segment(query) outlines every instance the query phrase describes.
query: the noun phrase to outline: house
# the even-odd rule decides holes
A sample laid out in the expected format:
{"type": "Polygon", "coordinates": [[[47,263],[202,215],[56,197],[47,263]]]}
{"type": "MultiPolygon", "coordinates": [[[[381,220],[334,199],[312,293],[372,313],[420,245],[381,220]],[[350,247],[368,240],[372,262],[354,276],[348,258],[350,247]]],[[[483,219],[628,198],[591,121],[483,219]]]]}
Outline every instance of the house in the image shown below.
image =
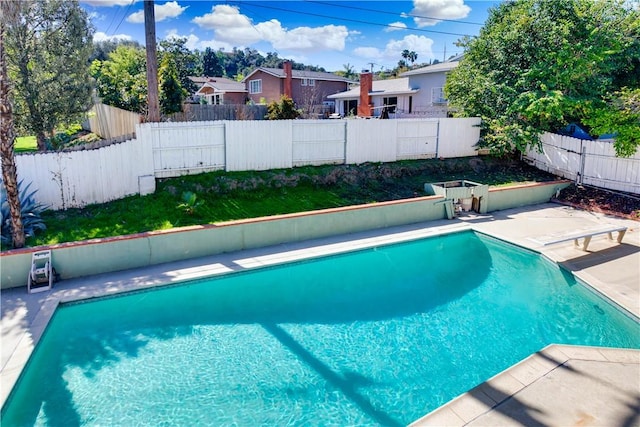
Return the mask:
{"type": "Polygon", "coordinates": [[[291,62],[285,62],[282,69],[260,67],[254,70],[242,80],[246,87],[249,100],[255,103],[268,103],[279,100],[283,95],[287,95],[293,100],[297,107],[312,113],[321,109],[323,105],[327,105],[326,100],[329,95],[347,90],[350,80],[332,73],[307,71],[303,70],[292,70],[291,62]]]}
{"type": "Polygon", "coordinates": [[[206,104],[216,105],[231,104],[242,104],[246,103],[247,97],[247,90],[244,83],[221,77],[207,77],[203,78],[192,78],[192,81],[202,84],[200,88],[194,95],[206,100],[206,104]]]}
{"type": "Polygon", "coordinates": [[[445,98],[443,89],[446,81],[447,74],[458,65],[461,56],[457,56],[448,61],[413,70],[400,74],[400,78],[384,80],[373,80],[373,75],[369,72],[362,72],[360,85],[344,92],[328,96],[327,98],[336,101],[336,112],[343,116],[356,114],[361,117],[377,117],[381,116],[398,117],[424,116],[431,117],[446,117],[448,113],[448,102],[445,98]]]}
{"type": "Polygon", "coordinates": [[[336,112],[342,116],[357,115],[363,117],[377,117],[387,114],[396,115],[400,113],[410,113],[413,109],[413,98],[420,90],[410,86],[409,78],[378,80],[374,81],[370,72],[362,72],[361,77],[361,84],[347,91],[328,96],[327,98],[336,102],[336,112]]]}
{"type": "Polygon", "coordinates": [[[457,67],[462,56],[462,54],[450,59],[450,60],[432,65],[405,72],[399,75],[409,79],[410,87],[416,87],[420,89],[419,94],[414,98],[412,114],[417,115],[424,115],[434,117],[446,117],[448,110],[448,102],[444,94],[444,90],[447,74],[452,70],[457,67]]]}

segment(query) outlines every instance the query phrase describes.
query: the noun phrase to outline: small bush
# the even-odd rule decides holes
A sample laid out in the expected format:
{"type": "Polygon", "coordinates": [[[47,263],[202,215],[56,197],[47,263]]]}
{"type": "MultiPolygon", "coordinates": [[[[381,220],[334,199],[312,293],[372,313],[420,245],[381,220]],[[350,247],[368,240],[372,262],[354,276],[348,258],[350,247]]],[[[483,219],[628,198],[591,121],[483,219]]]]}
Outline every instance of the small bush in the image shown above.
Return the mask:
{"type": "Polygon", "coordinates": [[[267,114],[265,118],[269,120],[282,120],[295,119],[299,117],[300,113],[295,107],[295,105],[292,99],[284,95],[283,95],[279,102],[274,101],[268,105],[267,114]]]}

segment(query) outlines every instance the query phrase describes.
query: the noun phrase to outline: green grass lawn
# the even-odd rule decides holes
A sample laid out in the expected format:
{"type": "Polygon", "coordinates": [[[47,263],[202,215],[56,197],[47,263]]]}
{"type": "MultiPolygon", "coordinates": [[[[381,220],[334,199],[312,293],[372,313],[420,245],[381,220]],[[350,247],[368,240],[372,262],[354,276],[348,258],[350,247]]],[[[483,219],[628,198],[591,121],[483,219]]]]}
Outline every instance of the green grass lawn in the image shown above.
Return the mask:
{"type": "Polygon", "coordinates": [[[307,167],[255,172],[216,172],[170,179],[159,180],[154,194],[143,196],[133,196],[107,203],[62,211],[46,211],[43,216],[47,229],[26,241],[29,246],[60,243],[187,226],[360,204],[408,198],[424,195],[424,183],[458,179],[466,179],[491,185],[550,180],[555,177],[520,162],[510,160],[474,157],[461,159],[405,161],[393,163],[307,167]],[[195,204],[186,204],[182,198],[187,191],[196,194],[195,204]]]}
{"type": "Polygon", "coordinates": [[[37,142],[35,136],[25,136],[21,137],[17,137],[15,143],[14,148],[14,152],[17,153],[26,152],[37,151],[37,142]]]}

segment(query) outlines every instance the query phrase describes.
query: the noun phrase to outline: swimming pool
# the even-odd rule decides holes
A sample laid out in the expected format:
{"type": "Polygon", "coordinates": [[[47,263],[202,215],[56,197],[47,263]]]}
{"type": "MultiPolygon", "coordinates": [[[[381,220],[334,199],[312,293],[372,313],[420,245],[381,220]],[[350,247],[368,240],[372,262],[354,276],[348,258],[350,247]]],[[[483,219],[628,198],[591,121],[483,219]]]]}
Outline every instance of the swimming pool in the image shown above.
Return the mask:
{"type": "Polygon", "coordinates": [[[45,424],[156,425],[163,424],[202,425],[314,424],[403,425],[412,421],[550,343],[558,343],[640,348],[639,325],[538,255],[471,232],[465,232],[241,273],[79,304],[64,304],[56,313],[3,412],[3,425],[45,424]]]}

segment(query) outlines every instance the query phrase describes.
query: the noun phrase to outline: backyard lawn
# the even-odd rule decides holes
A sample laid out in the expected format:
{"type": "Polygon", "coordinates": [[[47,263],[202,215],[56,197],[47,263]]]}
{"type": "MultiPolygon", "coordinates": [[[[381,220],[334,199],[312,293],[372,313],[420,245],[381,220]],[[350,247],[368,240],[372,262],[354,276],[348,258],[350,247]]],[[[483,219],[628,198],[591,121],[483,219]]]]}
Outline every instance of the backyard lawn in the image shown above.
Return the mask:
{"type": "Polygon", "coordinates": [[[484,157],[472,157],[446,160],[421,160],[390,163],[368,163],[360,165],[333,165],[253,172],[216,172],[170,179],[159,180],[154,195],[134,196],[112,202],[62,211],[46,211],[43,216],[47,229],[26,241],[29,246],[60,243],[178,227],[361,204],[424,196],[424,183],[460,179],[466,179],[492,185],[505,185],[522,182],[550,181],[555,177],[516,160],[484,157]]]}
{"type": "Polygon", "coordinates": [[[25,152],[33,151],[37,151],[37,142],[35,136],[24,136],[22,137],[17,137],[15,143],[14,148],[14,152],[18,153],[25,152]]]}

